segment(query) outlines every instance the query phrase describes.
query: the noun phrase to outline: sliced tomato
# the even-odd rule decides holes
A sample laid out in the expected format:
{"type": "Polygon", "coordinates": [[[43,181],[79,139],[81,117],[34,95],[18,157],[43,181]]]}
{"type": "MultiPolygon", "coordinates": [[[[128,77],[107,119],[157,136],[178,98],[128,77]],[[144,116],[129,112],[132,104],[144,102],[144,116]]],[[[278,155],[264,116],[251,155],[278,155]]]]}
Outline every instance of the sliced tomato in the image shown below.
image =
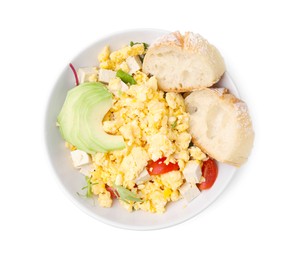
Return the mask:
{"type": "Polygon", "coordinates": [[[211,188],[215,182],[218,175],[218,169],[216,161],[213,159],[209,158],[208,160],[203,162],[202,169],[202,175],[205,179],[205,182],[203,182],[200,184],[198,184],[198,188],[201,190],[203,190],[211,188]]]}
{"type": "Polygon", "coordinates": [[[115,199],[119,197],[119,195],[117,191],[113,188],[107,185],[106,186],[106,190],[110,192],[112,200],[113,199],[115,199]]]}
{"type": "Polygon", "coordinates": [[[147,170],[150,175],[155,175],[167,173],[171,171],[178,170],[179,170],[179,167],[177,163],[174,164],[174,163],[165,164],[164,162],[166,159],[166,157],[164,157],[160,159],[154,162],[155,161],[150,161],[147,166],[147,170]]]}

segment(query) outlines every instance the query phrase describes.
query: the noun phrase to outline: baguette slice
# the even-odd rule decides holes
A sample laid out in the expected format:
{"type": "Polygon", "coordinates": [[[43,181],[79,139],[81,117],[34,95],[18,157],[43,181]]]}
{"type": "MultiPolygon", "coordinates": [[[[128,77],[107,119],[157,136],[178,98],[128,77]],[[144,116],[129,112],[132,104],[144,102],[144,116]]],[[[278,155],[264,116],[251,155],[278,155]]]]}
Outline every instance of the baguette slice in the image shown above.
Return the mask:
{"type": "Polygon", "coordinates": [[[246,104],[242,101],[238,99],[233,95],[228,93],[227,89],[223,88],[214,88],[199,90],[193,92],[185,98],[185,103],[187,111],[190,113],[190,131],[193,143],[202,149],[206,153],[218,161],[230,164],[239,167],[247,160],[253,146],[254,136],[253,128],[246,104]]]}
{"type": "Polygon", "coordinates": [[[148,74],[149,73],[156,76],[160,89],[169,92],[185,92],[210,87],[219,80],[225,71],[225,65],[223,59],[218,50],[199,34],[194,34],[191,32],[186,32],[183,37],[178,31],[163,36],[159,38],[149,47],[144,59],[143,66],[143,71],[148,74]]]}

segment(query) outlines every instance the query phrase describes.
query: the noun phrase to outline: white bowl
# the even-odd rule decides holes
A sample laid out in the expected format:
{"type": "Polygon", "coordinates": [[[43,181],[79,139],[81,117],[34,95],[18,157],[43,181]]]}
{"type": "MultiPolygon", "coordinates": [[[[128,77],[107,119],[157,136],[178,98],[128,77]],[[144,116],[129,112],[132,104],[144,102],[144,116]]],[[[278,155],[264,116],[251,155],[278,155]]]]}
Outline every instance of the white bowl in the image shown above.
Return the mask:
{"type": "MultiPolygon", "coordinates": [[[[163,214],[153,214],[142,211],[128,212],[116,201],[111,208],[102,208],[98,205],[94,205],[94,200],[90,199],[80,198],[77,194],[85,184],[85,180],[83,175],[73,168],[69,152],[65,147],[63,140],[56,125],[56,119],[64,101],[68,90],[75,86],[74,76],[67,64],[57,81],[50,96],[46,114],[45,135],[49,157],[53,167],[56,176],[62,187],[68,196],[78,207],[91,216],[105,223],[122,228],[138,230],[147,230],[164,228],[181,223],[195,216],[211,204],[222,192],[226,187],[232,178],[236,169],[228,165],[219,163],[219,172],[218,177],[214,185],[211,189],[204,191],[198,197],[188,204],[183,200],[168,204],[167,211],[163,214]]],[[[108,44],[114,50],[119,48],[131,41],[151,43],[154,39],[166,33],[166,31],[151,29],[140,29],[117,33],[99,40],[79,53],[71,62],[77,67],[89,66],[98,64],[97,55],[104,46],[108,44]]],[[[234,94],[238,97],[238,92],[227,72],[217,85],[227,87],[234,94]]]]}

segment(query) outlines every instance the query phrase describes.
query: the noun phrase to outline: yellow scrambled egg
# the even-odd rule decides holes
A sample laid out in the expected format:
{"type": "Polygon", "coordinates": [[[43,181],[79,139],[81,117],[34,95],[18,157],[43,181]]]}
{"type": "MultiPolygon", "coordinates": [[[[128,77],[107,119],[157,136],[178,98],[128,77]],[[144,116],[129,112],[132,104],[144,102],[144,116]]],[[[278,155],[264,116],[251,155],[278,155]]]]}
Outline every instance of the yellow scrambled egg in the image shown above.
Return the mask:
{"type": "MultiPolygon", "coordinates": [[[[136,202],[119,200],[123,207],[129,211],[140,210],[151,212],[164,213],[167,203],[179,200],[180,196],[178,189],[184,182],[182,171],[190,159],[201,161],[207,157],[199,148],[193,146],[189,148],[191,137],[189,133],[189,115],[185,110],[184,97],[179,93],[165,93],[158,89],[156,77],[150,77],[138,70],[133,76],[137,83],[118,95],[113,97],[113,106],[103,120],[103,127],[106,133],[123,136],[126,143],[126,149],[105,153],[98,153],[92,157],[97,170],[92,173],[92,191],[98,198],[99,204],[104,207],[112,207],[112,201],[110,192],[106,190],[107,186],[121,185],[136,194],[142,201],[136,202]],[[158,175],[152,175],[149,181],[136,185],[136,179],[151,160],[155,161],[163,157],[167,157],[166,163],[178,163],[180,170],[158,175]]],[[[130,71],[125,61],[129,56],[142,55],[146,52],[143,44],[136,44],[131,47],[127,46],[112,53],[107,45],[98,56],[99,67],[104,69],[130,71]]],[[[111,80],[108,87],[112,90],[113,84],[118,84],[119,79],[111,80]]]]}
{"type": "Polygon", "coordinates": [[[145,53],[145,49],[143,44],[136,44],[132,46],[126,46],[119,50],[115,51],[111,53],[109,47],[110,46],[105,46],[101,53],[98,55],[98,59],[100,63],[100,68],[105,69],[115,70],[121,69],[127,73],[129,69],[125,61],[130,56],[132,56],[141,55],[145,53]]]}

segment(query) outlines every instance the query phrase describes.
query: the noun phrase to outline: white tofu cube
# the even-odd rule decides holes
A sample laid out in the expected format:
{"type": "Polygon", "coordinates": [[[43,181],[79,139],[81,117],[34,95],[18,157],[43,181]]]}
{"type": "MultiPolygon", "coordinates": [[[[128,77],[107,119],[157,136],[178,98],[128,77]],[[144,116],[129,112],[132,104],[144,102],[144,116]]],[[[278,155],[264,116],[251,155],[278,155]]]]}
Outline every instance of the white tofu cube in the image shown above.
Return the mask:
{"type": "Polygon", "coordinates": [[[129,68],[130,69],[129,74],[133,74],[134,73],[142,68],[142,63],[139,57],[140,56],[129,56],[126,60],[126,62],[129,68]]]}
{"type": "Polygon", "coordinates": [[[95,170],[95,166],[92,164],[88,164],[81,166],[80,171],[80,173],[81,173],[86,176],[90,177],[92,172],[95,170]]]}
{"type": "Polygon", "coordinates": [[[91,158],[90,157],[86,152],[80,150],[76,150],[71,152],[71,156],[73,163],[74,167],[79,168],[84,165],[89,164],[91,162],[91,158]]]}
{"type": "Polygon", "coordinates": [[[179,189],[180,192],[183,198],[188,202],[192,201],[195,198],[201,193],[200,191],[195,184],[193,184],[186,182],[186,183],[182,185],[179,189]]]}
{"type": "Polygon", "coordinates": [[[187,182],[194,184],[199,183],[200,183],[201,178],[202,174],[200,166],[196,161],[192,160],[191,160],[189,161],[188,161],[183,171],[183,174],[187,182]]]}
{"type": "Polygon", "coordinates": [[[98,80],[104,83],[109,83],[111,79],[117,78],[116,77],[116,72],[112,70],[102,69],[100,69],[98,73],[98,80]]]}
{"type": "Polygon", "coordinates": [[[90,82],[90,78],[93,77],[97,74],[97,68],[95,67],[82,67],[84,68],[79,68],[77,72],[79,80],[80,83],[89,82],[90,82]]]}
{"type": "Polygon", "coordinates": [[[146,167],[139,175],[137,179],[136,180],[136,184],[138,185],[145,182],[150,180],[151,178],[151,177],[147,170],[146,171],[146,167]]]}

